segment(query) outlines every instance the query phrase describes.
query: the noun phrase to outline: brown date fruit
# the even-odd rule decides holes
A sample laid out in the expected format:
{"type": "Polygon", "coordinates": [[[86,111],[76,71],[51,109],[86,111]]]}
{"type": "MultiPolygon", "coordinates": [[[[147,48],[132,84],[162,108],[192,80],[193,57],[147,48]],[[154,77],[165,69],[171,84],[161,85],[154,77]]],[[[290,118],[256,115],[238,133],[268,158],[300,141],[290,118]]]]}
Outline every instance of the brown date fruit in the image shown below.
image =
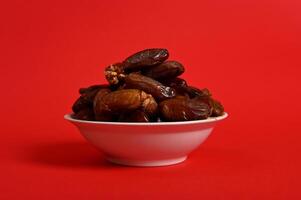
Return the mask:
{"type": "Polygon", "coordinates": [[[222,104],[218,101],[214,99],[212,99],[212,107],[213,107],[211,116],[214,117],[220,116],[223,115],[224,111],[224,108],[222,104]]]}
{"type": "Polygon", "coordinates": [[[72,107],[73,112],[72,116],[76,119],[85,120],[131,122],[149,122],[172,121],[180,121],[197,120],[220,116],[224,114],[224,107],[220,102],[212,98],[210,91],[207,88],[201,89],[188,85],[186,81],[178,77],[184,73],[185,69],[183,65],[176,61],[167,61],[169,54],[168,50],[163,48],[153,48],[140,51],[126,58],[124,61],[113,64],[105,68],[104,73],[109,84],[97,85],[79,89],[80,96],[74,103],[72,107]]]}
{"type": "Polygon", "coordinates": [[[142,106],[142,103],[148,98],[147,94],[139,90],[131,89],[123,89],[125,90],[120,90],[110,93],[103,98],[102,100],[104,104],[108,105],[108,106],[112,112],[117,112],[117,113],[121,112],[134,110],[142,106]]]}
{"type": "Polygon", "coordinates": [[[104,97],[105,96],[111,92],[111,90],[104,88],[106,89],[100,89],[96,95],[94,99],[93,106],[94,113],[95,115],[95,119],[101,121],[111,121],[113,120],[113,116],[109,109],[103,109],[106,107],[101,107],[102,100],[104,97]],[[100,107],[102,108],[100,111],[100,107]]]}
{"type": "Polygon", "coordinates": [[[152,96],[140,90],[134,89],[124,89],[118,90],[107,94],[96,96],[94,103],[94,111],[97,119],[106,121],[107,120],[111,120],[113,117],[122,113],[130,112],[139,109],[143,109],[149,116],[154,115],[157,111],[157,104],[152,96]]]}
{"type": "Polygon", "coordinates": [[[183,88],[184,89],[184,93],[185,91],[189,96],[190,98],[199,97],[210,97],[211,95],[210,91],[206,88],[202,89],[199,89],[195,87],[191,86],[188,86],[183,88]]]}
{"type": "Polygon", "coordinates": [[[212,98],[209,96],[198,96],[194,98],[192,98],[196,101],[197,101],[207,104],[209,108],[209,116],[211,116],[213,111],[213,105],[212,98]]]}
{"type": "Polygon", "coordinates": [[[157,65],[162,63],[169,57],[169,53],[167,49],[155,48],[151,49],[146,49],[138,52],[132,55],[125,59],[123,63],[124,65],[124,69],[129,72],[137,71],[141,69],[142,68],[148,68],[146,67],[157,65]]]}
{"type": "Polygon", "coordinates": [[[206,88],[202,89],[199,89],[195,87],[191,86],[186,86],[174,85],[173,87],[176,92],[177,95],[183,95],[191,97],[189,98],[202,97],[210,97],[211,95],[210,91],[206,88]]]}
{"type": "Polygon", "coordinates": [[[118,121],[123,122],[150,122],[150,120],[148,116],[144,111],[140,110],[135,110],[135,111],[128,113],[122,113],[119,118],[118,121]]]}
{"type": "Polygon", "coordinates": [[[154,66],[150,68],[143,70],[143,75],[150,77],[157,80],[167,79],[174,78],[184,73],[184,68],[182,64],[176,61],[165,61],[165,62],[159,65],[154,66]]]}
{"type": "Polygon", "coordinates": [[[99,90],[103,88],[108,88],[108,85],[93,85],[87,88],[81,88],[80,87],[79,92],[81,95],[75,102],[72,107],[73,112],[76,113],[83,109],[92,108],[93,108],[93,102],[96,95],[99,90]]]}
{"type": "Polygon", "coordinates": [[[105,68],[105,76],[110,85],[116,85],[122,83],[125,76],[124,68],[124,64],[120,63],[115,63],[105,68]]]}
{"type": "Polygon", "coordinates": [[[74,113],[78,113],[80,110],[89,108],[90,106],[90,102],[86,99],[84,97],[80,96],[74,103],[72,107],[72,109],[74,113]]]}
{"type": "Polygon", "coordinates": [[[210,109],[211,107],[210,117],[215,117],[220,116],[224,114],[224,108],[222,104],[218,101],[214,99],[210,96],[209,95],[205,95],[203,96],[198,96],[194,98],[198,100],[199,101],[201,101],[209,105],[210,109]]]}
{"type": "Polygon", "coordinates": [[[210,113],[210,108],[207,103],[194,99],[184,98],[175,98],[171,99],[168,99],[164,101],[163,101],[159,104],[159,108],[161,115],[162,118],[166,121],[183,121],[194,120],[205,119],[209,117],[210,113]]]}
{"type": "Polygon", "coordinates": [[[173,98],[180,99],[189,99],[189,97],[188,96],[178,95],[173,98]]]}
{"type": "Polygon", "coordinates": [[[155,80],[137,73],[132,73],[125,77],[125,86],[126,88],[130,88],[142,90],[149,94],[151,94],[156,100],[161,101],[165,99],[174,97],[175,95],[175,91],[171,88],[167,86],[165,86],[159,82],[155,80]]]}
{"type": "Polygon", "coordinates": [[[146,114],[151,118],[157,114],[158,110],[158,105],[154,98],[153,99],[152,95],[144,93],[147,95],[147,96],[143,102],[142,105],[142,109],[145,113],[146,114]]]}
{"type": "Polygon", "coordinates": [[[161,83],[167,86],[172,87],[183,87],[187,86],[187,82],[184,79],[180,78],[177,77],[177,78],[168,79],[164,80],[160,80],[161,83]]]}
{"type": "Polygon", "coordinates": [[[92,105],[93,105],[93,102],[96,95],[100,89],[108,88],[107,89],[110,87],[107,85],[94,85],[92,86],[91,86],[87,88],[81,88],[79,91],[82,97],[92,105]]]}
{"type": "Polygon", "coordinates": [[[89,108],[84,108],[86,109],[83,109],[73,115],[73,118],[77,119],[82,120],[94,121],[95,119],[95,118],[94,114],[93,109],[89,108]]]}

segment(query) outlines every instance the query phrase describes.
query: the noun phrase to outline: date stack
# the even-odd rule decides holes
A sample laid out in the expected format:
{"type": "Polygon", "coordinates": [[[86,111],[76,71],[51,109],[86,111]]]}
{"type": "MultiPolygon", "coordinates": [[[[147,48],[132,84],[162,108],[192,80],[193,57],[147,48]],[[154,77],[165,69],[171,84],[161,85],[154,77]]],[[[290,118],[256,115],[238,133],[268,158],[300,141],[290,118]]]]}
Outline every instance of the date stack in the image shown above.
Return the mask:
{"type": "Polygon", "coordinates": [[[170,54],[167,49],[154,48],[144,50],[131,55],[122,62],[115,63],[105,68],[105,76],[109,84],[95,85],[85,88],[79,89],[80,96],[75,102],[72,107],[74,113],[73,118],[82,120],[97,121],[137,122],[183,121],[207,119],[209,117],[215,117],[223,115],[224,109],[221,103],[213,98],[208,89],[199,89],[193,86],[189,86],[185,80],[178,77],[185,72],[184,66],[180,62],[167,60],[170,54]]]}

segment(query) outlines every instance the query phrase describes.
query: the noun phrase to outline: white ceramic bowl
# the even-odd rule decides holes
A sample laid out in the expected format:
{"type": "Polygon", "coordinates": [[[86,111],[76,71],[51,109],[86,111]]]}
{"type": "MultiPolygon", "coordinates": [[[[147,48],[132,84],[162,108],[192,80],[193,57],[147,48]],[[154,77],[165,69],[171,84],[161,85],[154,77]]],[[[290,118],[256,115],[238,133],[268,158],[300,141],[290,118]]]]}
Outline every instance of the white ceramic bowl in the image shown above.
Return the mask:
{"type": "Polygon", "coordinates": [[[92,144],[105,153],[106,159],[114,163],[135,166],[162,166],[176,164],[185,161],[189,153],[197,148],[201,144],[203,143],[212,131],[216,123],[226,118],[228,116],[226,112],[223,116],[203,120],[179,122],[165,122],[143,123],[108,122],[90,121],[86,121],[74,119],[69,115],[64,115],[65,119],[77,126],[83,136],[92,144]]]}

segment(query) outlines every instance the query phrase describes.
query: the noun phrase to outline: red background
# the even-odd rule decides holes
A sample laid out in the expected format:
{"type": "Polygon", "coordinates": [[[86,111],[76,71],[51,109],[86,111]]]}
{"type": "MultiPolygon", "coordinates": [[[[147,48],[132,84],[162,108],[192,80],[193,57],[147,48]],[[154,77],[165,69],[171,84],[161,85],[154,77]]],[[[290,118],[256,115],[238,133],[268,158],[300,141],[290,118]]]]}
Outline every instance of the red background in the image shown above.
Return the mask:
{"type": "Polygon", "coordinates": [[[186,199],[301,199],[300,185],[300,141],[301,137],[300,116],[301,19],[301,2],[296,0],[258,0],[150,1],[96,1],[18,1],[8,1],[0,6],[1,34],[0,64],[1,110],[0,170],[1,176],[0,199],[186,199]],[[117,166],[105,162],[102,155],[85,141],[71,124],[63,120],[63,115],[70,112],[70,106],[77,96],[77,88],[97,83],[104,83],[103,70],[110,63],[121,60],[133,52],[150,47],[164,47],[170,49],[171,59],[179,60],[186,65],[185,77],[191,85],[209,88],[217,99],[222,101],[230,117],[218,126],[209,138],[185,163],[175,166],[155,168],[134,168],[117,166]]]}

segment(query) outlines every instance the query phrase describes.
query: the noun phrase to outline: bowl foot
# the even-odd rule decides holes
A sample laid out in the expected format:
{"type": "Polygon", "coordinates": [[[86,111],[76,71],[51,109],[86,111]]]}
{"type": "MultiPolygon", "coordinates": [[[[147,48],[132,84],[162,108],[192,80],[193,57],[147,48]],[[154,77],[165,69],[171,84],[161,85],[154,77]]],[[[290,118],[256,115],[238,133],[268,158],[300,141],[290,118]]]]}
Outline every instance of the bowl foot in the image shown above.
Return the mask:
{"type": "Polygon", "coordinates": [[[165,166],[177,164],[183,162],[187,159],[187,156],[182,156],[184,157],[173,158],[173,159],[155,160],[148,161],[130,160],[122,159],[110,157],[106,157],[107,160],[113,163],[123,165],[131,166],[148,167],[165,166]]]}

